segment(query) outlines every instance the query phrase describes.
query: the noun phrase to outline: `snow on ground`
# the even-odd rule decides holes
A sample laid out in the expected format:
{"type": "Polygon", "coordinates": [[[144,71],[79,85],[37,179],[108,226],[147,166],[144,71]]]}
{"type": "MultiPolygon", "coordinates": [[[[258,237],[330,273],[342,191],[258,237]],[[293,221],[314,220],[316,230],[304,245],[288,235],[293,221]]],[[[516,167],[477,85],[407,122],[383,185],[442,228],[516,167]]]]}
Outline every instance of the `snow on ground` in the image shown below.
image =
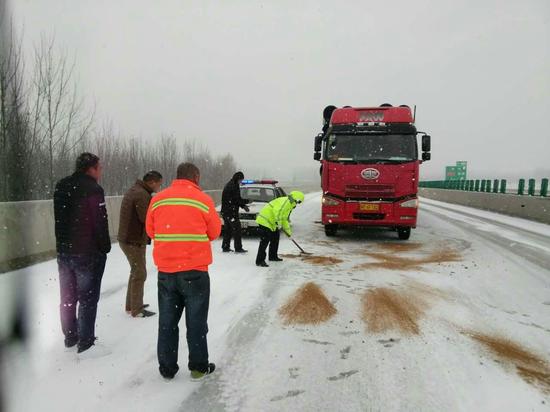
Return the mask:
{"type": "MultiPolygon", "coordinates": [[[[479,220],[483,220],[508,226],[513,228],[531,232],[545,236],[550,238],[550,225],[525,219],[492,212],[455,204],[447,203],[425,198],[421,198],[422,207],[427,206],[427,210],[431,206],[443,208],[453,213],[453,217],[468,221],[468,216],[474,217],[479,220]]],[[[476,223],[474,219],[469,221],[476,223]]]]}
{"type": "MultiPolygon", "coordinates": [[[[512,341],[541,358],[542,375],[550,358],[550,265],[545,236],[530,227],[528,233],[493,214],[477,215],[449,206],[423,202],[418,227],[407,242],[399,241],[395,232],[376,230],[361,232],[342,232],[335,238],[326,238],[320,221],[320,194],[313,194],[292,214],[296,241],[316,256],[330,256],[342,260],[337,265],[299,259],[293,244],[282,238],[280,254],[292,255],[262,271],[253,264],[258,239],[245,237],[244,246],[250,250],[248,255],[221,254],[219,241],[213,243],[215,263],[210,268],[212,288],[209,342],[211,357],[219,369],[201,383],[190,382],[185,366],[187,353],[182,323],[179,373],[173,382],[164,382],[158,374],[156,359],[156,318],[130,319],[123,310],[128,267],[117,245],[109,256],[99,307],[97,336],[113,353],[100,358],[78,361],[75,352],[64,350],[58,319],[58,287],[55,261],[31,267],[28,290],[31,337],[27,350],[13,349],[3,372],[8,380],[9,410],[123,410],[325,411],[404,411],[486,411],[549,410],[550,398],[544,377],[527,376],[517,356],[505,356],[505,350],[492,351],[480,342],[512,341]],[[319,285],[338,312],[329,321],[319,325],[284,325],[277,311],[297,289],[310,280],[319,285]],[[371,313],[364,313],[365,301],[371,313]]],[[[156,310],[155,269],[150,262],[145,300],[156,310]]],[[[25,276],[21,270],[9,276],[25,276]]]]}
{"type": "MultiPolygon", "coordinates": [[[[19,348],[8,354],[5,369],[9,410],[19,411],[26,410],[76,411],[109,410],[116,411],[135,410],[152,411],[160,405],[166,410],[175,410],[184,398],[196,388],[196,384],[189,382],[187,370],[187,354],[184,320],[181,324],[180,372],[172,383],[165,382],[160,376],[156,359],[157,317],[132,319],[124,310],[128,265],[118,244],[114,244],[107,263],[98,310],[96,333],[99,342],[112,352],[109,356],[79,361],[75,349],[64,349],[58,314],[59,292],[56,262],[51,261],[36,265],[27,270],[13,272],[10,276],[28,276],[27,296],[30,316],[29,325],[31,336],[27,352],[19,348]]],[[[258,299],[264,280],[250,263],[251,256],[228,255],[219,253],[210,269],[211,281],[211,293],[209,349],[215,362],[223,352],[227,334],[258,299]]],[[[151,310],[157,312],[156,271],[150,255],[144,302],[151,304],[151,310]]],[[[221,247],[217,240],[213,246],[216,251],[221,247]]]]}

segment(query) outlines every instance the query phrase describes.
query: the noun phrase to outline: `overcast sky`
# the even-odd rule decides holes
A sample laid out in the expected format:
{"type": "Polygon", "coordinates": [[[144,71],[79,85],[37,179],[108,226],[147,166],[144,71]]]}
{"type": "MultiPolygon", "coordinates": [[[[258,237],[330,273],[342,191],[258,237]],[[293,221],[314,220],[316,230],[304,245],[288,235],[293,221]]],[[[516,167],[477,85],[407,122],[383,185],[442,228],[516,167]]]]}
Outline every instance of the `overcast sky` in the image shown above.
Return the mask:
{"type": "Polygon", "coordinates": [[[11,4],[15,23],[24,29],[24,37],[28,50],[42,34],[55,34],[58,43],[76,54],[80,91],[97,102],[99,115],[108,117],[125,133],[155,139],[162,133],[171,133],[180,138],[194,138],[206,143],[215,153],[231,152],[246,172],[287,176],[294,170],[319,169],[312,157],[313,136],[320,131],[322,110],[327,104],[361,106],[378,105],[382,103],[417,105],[417,127],[432,134],[432,160],[421,166],[425,177],[442,178],[444,166],[463,159],[470,162],[470,177],[497,177],[550,168],[550,0],[398,1],[282,1],[261,3],[249,1],[103,0],[14,0],[11,4]]]}

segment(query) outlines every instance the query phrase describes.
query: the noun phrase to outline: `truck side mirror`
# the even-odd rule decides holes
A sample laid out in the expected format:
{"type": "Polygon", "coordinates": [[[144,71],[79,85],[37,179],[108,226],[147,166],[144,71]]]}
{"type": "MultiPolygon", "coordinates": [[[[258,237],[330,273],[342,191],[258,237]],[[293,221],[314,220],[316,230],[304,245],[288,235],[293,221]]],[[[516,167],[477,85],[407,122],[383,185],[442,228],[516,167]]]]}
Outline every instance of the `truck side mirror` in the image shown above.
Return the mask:
{"type": "Polygon", "coordinates": [[[321,133],[316,136],[315,135],[314,151],[316,152],[320,152],[322,149],[322,142],[323,134],[321,133]]]}
{"type": "Polygon", "coordinates": [[[423,135],[422,138],[422,151],[425,152],[429,152],[431,149],[431,136],[429,135],[423,135]]]}
{"type": "Polygon", "coordinates": [[[314,152],[314,160],[318,160],[317,161],[321,159],[321,153],[319,152],[314,152]]]}
{"type": "Polygon", "coordinates": [[[431,153],[429,152],[423,152],[422,155],[422,160],[425,161],[431,160],[431,153]]]}

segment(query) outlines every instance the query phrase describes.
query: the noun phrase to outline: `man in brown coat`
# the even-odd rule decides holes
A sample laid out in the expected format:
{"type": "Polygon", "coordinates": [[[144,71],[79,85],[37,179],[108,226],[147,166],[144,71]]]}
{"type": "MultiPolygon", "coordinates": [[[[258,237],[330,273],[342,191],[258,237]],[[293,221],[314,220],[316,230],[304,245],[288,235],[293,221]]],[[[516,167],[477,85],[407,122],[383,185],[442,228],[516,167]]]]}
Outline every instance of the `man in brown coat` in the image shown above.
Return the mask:
{"type": "Polygon", "coordinates": [[[142,180],[138,180],[124,195],[121,206],[118,236],[119,244],[127,258],[131,268],[126,297],[126,311],[134,317],[152,317],[155,313],[144,309],[149,306],[143,304],[144,286],[147,274],[146,269],[146,245],[150,242],[145,230],[145,220],[152,194],[160,189],[162,182],[162,175],[156,171],[147,172],[142,180]]]}

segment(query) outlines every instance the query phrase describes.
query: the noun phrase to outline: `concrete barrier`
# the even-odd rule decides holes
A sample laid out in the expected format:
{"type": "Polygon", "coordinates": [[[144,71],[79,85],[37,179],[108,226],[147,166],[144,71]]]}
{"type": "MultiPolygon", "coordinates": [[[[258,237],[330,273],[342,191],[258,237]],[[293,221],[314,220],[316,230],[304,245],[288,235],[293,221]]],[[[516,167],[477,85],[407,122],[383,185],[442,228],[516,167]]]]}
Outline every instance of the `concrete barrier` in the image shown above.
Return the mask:
{"type": "MultiPolygon", "coordinates": [[[[54,213],[52,200],[12,202],[0,203],[0,273],[41,261],[55,255],[54,213]]],[[[109,230],[111,238],[116,238],[119,222],[119,215],[122,196],[106,197],[106,204],[109,221],[109,230]]]]}
{"type": "Polygon", "coordinates": [[[472,192],[456,190],[420,188],[419,195],[426,198],[451,203],[463,205],[485,210],[523,218],[540,222],[550,224],[550,198],[524,195],[501,194],[481,192],[472,192]]]}
{"type": "MultiPolygon", "coordinates": [[[[0,203],[0,273],[9,271],[51,258],[55,255],[54,213],[52,200],[41,200],[39,201],[8,202],[0,203]]],[[[123,196],[107,196],[106,203],[109,222],[109,230],[111,238],[115,242],[118,230],[120,207],[123,196]]],[[[221,200],[221,190],[205,190],[213,199],[217,205],[221,200]]]]}
{"type": "MultiPolygon", "coordinates": [[[[53,200],[41,200],[39,201],[6,202],[0,203],[0,274],[55,257],[55,242],[53,200]]],[[[116,241],[119,223],[119,215],[122,196],[107,196],[106,203],[109,222],[109,230],[112,241],[116,241]]],[[[321,189],[315,185],[286,185],[284,190],[301,190],[307,193],[321,189]]],[[[204,190],[211,196],[217,206],[221,203],[222,190],[204,190]]]]}

